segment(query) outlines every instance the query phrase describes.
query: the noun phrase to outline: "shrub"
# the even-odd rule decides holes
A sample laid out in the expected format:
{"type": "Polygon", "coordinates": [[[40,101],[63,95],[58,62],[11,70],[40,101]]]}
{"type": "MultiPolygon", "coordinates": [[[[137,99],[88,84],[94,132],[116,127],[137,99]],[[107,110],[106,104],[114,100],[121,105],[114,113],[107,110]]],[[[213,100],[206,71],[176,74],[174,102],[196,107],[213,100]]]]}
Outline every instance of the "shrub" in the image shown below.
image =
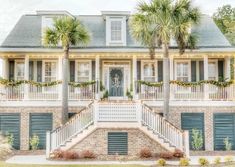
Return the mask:
{"type": "Polygon", "coordinates": [[[78,159],[79,157],[78,153],[74,151],[64,151],[63,154],[63,159],[68,160],[78,159]]]}
{"type": "Polygon", "coordinates": [[[180,158],[180,160],[179,165],[182,166],[189,166],[189,159],[187,158],[180,158]]]}
{"type": "Polygon", "coordinates": [[[12,153],[12,147],[8,142],[6,135],[5,137],[1,132],[0,134],[0,159],[4,159],[9,155],[12,153]]]}
{"type": "Polygon", "coordinates": [[[219,165],[221,162],[221,158],[220,157],[216,157],[214,160],[214,164],[219,165]]]}
{"type": "Polygon", "coordinates": [[[37,150],[38,148],[39,142],[40,142],[39,138],[36,134],[32,134],[34,135],[30,138],[30,145],[32,150],[37,150]]]}
{"type": "Polygon", "coordinates": [[[228,157],[224,157],[226,158],[224,159],[226,164],[228,164],[232,162],[233,162],[233,157],[231,156],[226,156],[228,157]]]}
{"type": "Polygon", "coordinates": [[[160,153],[160,158],[167,159],[172,159],[173,157],[173,153],[169,152],[162,152],[164,153],[160,153]]]}
{"type": "Polygon", "coordinates": [[[199,130],[195,129],[192,129],[192,141],[191,145],[192,143],[192,148],[195,150],[200,150],[203,146],[203,139],[202,134],[199,130]]]}
{"type": "Polygon", "coordinates": [[[64,151],[63,150],[57,149],[58,150],[54,150],[52,154],[51,152],[50,158],[55,159],[62,159],[64,154],[64,151]]]}
{"type": "Polygon", "coordinates": [[[166,164],[166,160],[164,159],[159,159],[157,163],[159,166],[165,166],[166,164]]]}
{"type": "Polygon", "coordinates": [[[148,158],[152,157],[152,151],[151,153],[150,149],[146,148],[142,149],[141,149],[140,153],[140,157],[143,158],[148,158]]]}
{"type": "Polygon", "coordinates": [[[177,149],[175,149],[175,152],[173,154],[174,157],[178,158],[182,158],[184,155],[184,154],[181,150],[177,149]]]}
{"type": "Polygon", "coordinates": [[[226,137],[224,140],[225,149],[226,151],[230,151],[232,148],[232,144],[229,140],[229,137],[226,137]]]}
{"type": "Polygon", "coordinates": [[[11,145],[12,146],[13,146],[14,140],[14,135],[11,133],[6,133],[7,141],[7,143],[11,145]]]}
{"type": "Polygon", "coordinates": [[[199,161],[200,166],[208,166],[209,165],[209,161],[205,158],[199,158],[198,163],[199,161]]]}
{"type": "Polygon", "coordinates": [[[84,150],[81,154],[81,157],[84,158],[88,159],[92,159],[96,157],[94,153],[93,152],[88,150],[84,150]]]}

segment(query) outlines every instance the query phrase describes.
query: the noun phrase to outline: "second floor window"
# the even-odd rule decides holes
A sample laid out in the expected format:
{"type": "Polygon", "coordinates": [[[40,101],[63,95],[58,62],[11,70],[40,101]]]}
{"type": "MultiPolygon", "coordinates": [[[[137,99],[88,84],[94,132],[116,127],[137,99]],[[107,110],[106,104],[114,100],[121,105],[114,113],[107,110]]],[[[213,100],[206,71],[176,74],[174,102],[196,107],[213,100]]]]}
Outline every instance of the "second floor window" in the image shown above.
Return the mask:
{"type": "Polygon", "coordinates": [[[111,21],[111,41],[121,41],[122,39],[122,21],[117,20],[115,21],[111,21]]]}
{"type": "Polygon", "coordinates": [[[44,76],[45,82],[51,82],[56,80],[56,73],[57,69],[56,66],[56,62],[45,62],[44,66],[45,64],[44,76]]]}
{"type": "Polygon", "coordinates": [[[91,65],[90,61],[86,61],[82,62],[77,62],[77,73],[76,71],[77,75],[77,82],[85,82],[90,80],[90,76],[91,72],[90,73],[91,69],[91,65]]]}
{"type": "Polygon", "coordinates": [[[143,77],[144,81],[153,82],[157,81],[156,80],[156,64],[153,62],[145,62],[143,66],[144,74],[143,72],[143,77]]]}
{"type": "Polygon", "coordinates": [[[208,80],[216,80],[217,78],[217,70],[216,66],[217,66],[216,62],[209,62],[208,65],[208,80]]]}
{"type": "Polygon", "coordinates": [[[16,62],[15,66],[16,70],[16,75],[15,79],[18,80],[23,80],[24,78],[24,62],[16,62]]]}
{"type": "Polygon", "coordinates": [[[188,82],[189,80],[189,63],[187,62],[180,62],[176,63],[176,79],[179,81],[188,82]]]}

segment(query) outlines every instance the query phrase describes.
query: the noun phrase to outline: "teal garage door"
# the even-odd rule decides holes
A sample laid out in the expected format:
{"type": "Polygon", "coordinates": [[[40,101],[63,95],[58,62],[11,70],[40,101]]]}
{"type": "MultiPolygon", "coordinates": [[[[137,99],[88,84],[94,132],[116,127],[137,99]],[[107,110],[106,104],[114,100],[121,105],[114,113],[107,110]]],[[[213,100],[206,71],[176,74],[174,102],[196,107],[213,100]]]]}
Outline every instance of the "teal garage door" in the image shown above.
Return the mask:
{"type": "Polygon", "coordinates": [[[235,114],[225,113],[221,114],[214,114],[214,149],[217,150],[225,150],[224,139],[228,137],[229,137],[229,140],[232,144],[233,149],[235,149],[235,114]]]}
{"type": "Polygon", "coordinates": [[[16,149],[20,149],[20,114],[0,114],[0,131],[4,134],[8,133],[9,134],[13,134],[14,141],[13,143],[13,147],[16,149]]]}
{"type": "Polygon", "coordinates": [[[39,113],[37,114],[30,114],[30,137],[32,137],[34,133],[35,134],[38,136],[39,136],[39,149],[45,149],[46,147],[46,133],[47,131],[51,131],[53,126],[52,123],[52,119],[53,117],[51,113],[39,113]]]}
{"type": "MultiPolygon", "coordinates": [[[[192,149],[192,129],[196,129],[200,131],[201,132],[203,137],[203,142],[204,140],[204,114],[202,113],[182,113],[181,116],[181,128],[184,130],[189,130],[190,140],[190,149],[192,149]]],[[[203,150],[204,148],[204,141],[203,143],[203,150]]]]}

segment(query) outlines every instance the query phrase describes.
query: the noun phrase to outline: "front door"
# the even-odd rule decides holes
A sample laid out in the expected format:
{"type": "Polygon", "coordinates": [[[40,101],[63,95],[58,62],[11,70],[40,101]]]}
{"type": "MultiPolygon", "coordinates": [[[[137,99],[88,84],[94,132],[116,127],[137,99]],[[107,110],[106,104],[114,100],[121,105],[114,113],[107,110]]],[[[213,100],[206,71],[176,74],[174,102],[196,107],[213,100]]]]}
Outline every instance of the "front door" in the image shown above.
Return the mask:
{"type": "Polygon", "coordinates": [[[121,68],[117,67],[110,67],[109,72],[109,96],[116,97],[123,97],[124,95],[124,70],[121,66],[121,68]]]}

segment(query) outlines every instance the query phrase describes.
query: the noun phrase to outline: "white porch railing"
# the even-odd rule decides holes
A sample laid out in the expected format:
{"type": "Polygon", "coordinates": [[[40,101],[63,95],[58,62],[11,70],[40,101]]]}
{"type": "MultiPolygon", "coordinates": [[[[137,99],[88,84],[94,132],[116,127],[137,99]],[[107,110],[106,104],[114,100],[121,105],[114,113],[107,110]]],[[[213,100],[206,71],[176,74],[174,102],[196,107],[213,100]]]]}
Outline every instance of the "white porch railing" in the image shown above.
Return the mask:
{"type": "Polygon", "coordinates": [[[69,86],[69,90],[68,95],[70,100],[74,100],[83,99],[83,100],[94,99],[95,97],[95,92],[96,86],[95,84],[91,84],[93,85],[89,85],[84,87],[77,87],[69,86]]]}
{"type": "MultiPolygon", "coordinates": [[[[187,87],[181,86],[175,84],[171,84],[170,87],[170,100],[204,100],[225,101],[231,101],[235,100],[235,84],[232,84],[226,87],[218,87],[214,85],[210,84],[205,84],[194,86],[187,87]],[[206,87],[208,88],[206,90],[205,86],[206,87]]],[[[163,95],[164,91],[163,90],[163,86],[156,87],[152,86],[149,86],[138,83],[137,86],[136,91],[140,100],[163,100],[163,95]]]]}

